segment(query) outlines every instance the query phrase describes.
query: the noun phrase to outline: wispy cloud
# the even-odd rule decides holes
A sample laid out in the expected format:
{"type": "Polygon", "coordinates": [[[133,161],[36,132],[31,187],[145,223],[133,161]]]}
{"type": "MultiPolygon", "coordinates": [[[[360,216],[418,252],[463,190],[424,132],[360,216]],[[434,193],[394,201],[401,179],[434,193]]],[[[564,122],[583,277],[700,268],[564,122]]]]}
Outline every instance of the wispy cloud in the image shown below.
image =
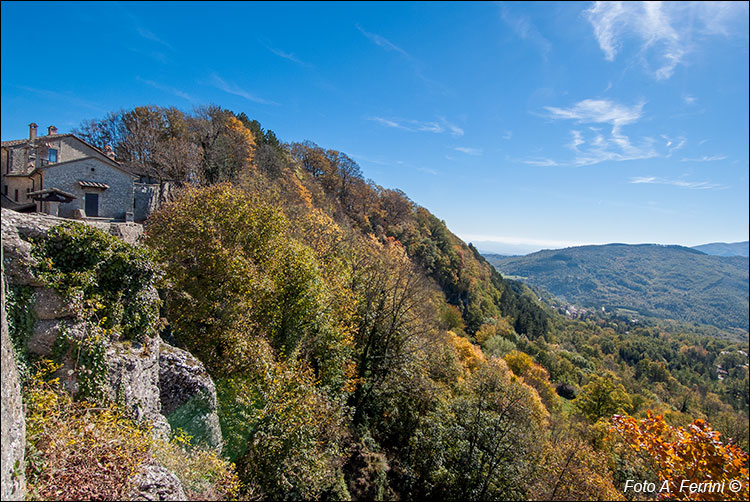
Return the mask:
{"type": "Polygon", "coordinates": [[[264,99],[253,94],[231,82],[228,82],[223,79],[217,74],[213,73],[210,79],[210,84],[218,89],[230,94],[235,95],[256,103],[268,105],[279,105],[279,103],[269,100],[264,99]]]}
{"type": "Polygon", "coordinates": [[[398,159],[395,163],[400,166],[410,168],[434,176],[438,176],[439,172],[433,169],[417,165],[412,164],[398,159]]]}
{"type": "Polygon", "coordinates": [[[637,121],[642,115],[642,110],[645,103],[644,102],[631,106],[620,105],[610,100],[598,99],[587,99],[577,103],[571,107],[567,108],[549,107],[543,107],[549,112],[551,118],[560,119],[571,119],[576,120],[582,123],[608,123],[614,126],[622,126],[637,121]]]}
{"type": "Polygon", "coordinates": [[[636,144],[621,130],[624,126],[637,122],[643,115],[644,102],[629,106],[616,103],[610,100],[600,99],[586,99],[566,108],[548,106],[543,108],[548,112],[546,117],[556,120],[573,120],[580,124],[609,124],[611,128],[610,134],[602,133],[599,127],[588,127],[585,131],[577,128],[571,130],[571,140],[565,146],[574,152],[575,156],[573,160],[564,162],[545,158],[533,158],[522,161],[528,165],[543,166],[571,165],[578,166],[594,165],[606,161],[622,161],[651,158],[661,155],[654,149],[655,139],[647,137],[643,138],[636,144]]]}
{"type": "Polygon", "coordinates": [[[747,2],[596,2],[584,14],[592,26],[598,43],[608,61],[614,61],[624,44],[634,40],[640,47],[638,57],[646,68],[656,79],[661,80],[670,78],[679,64],[683,63],[687,54],[700,44],[695,43],[694,38],[701,36],[716,35],[729,35],[732,23],[737,19],[747,18],[747,2]]]}
{"type": "Polygon", "coordinates": [[[710,162],[723,160],[727,159],[727,155],[719,155],[707,156],[706,155],[696,158],[682,158],[681,161],[684,162],[710,162]]]}
{"type": "Polygon", "coordinates": [[[386,38],[380,35],[366,31],[359,24],[355,24],[356,28],[366,37],[374,43],[379,46],[387,50],[395,52],[399,54],[410,61],[414,61],[414,59],[409,53],[386,38]]]}
{"type": "Polygon", "coordinates": [[[277,56],[295,63],[301,66],[306,67],[312,67],[312,65],[299,59],[295,54],[287,52],[272,46],[267,40],[263,39],[259,39],[259,42],[269,51],[277,56]]]}
{"type": "Polygon", "coordinates": [[[164,46],[170,49],[173,49],[172,45],[165,41],[149,30],[137,24],[136,28],[137,32],[142,38],[155,42],[164,46]]]}
{"type": "Polygon", "coordinates": [[[151,80],[146,80],[137,75],[136,80],[137,80],[145,84],[162,91],[169,93],[186,100],[194,103],[197,101],[192,96],[187,93],[176,88],[159,83],[151,80]]]}
{"type": "Polygon", "coordinates": [[[439,175],[438,171],[437,171],[433,169],[422,167],[415,167],[416,170],[433,176],[437,176],[439,175]]]}
{"type": "Polygon", "coordinates": [[[560,166],[561,164],[554,160],[549,158],[531,158],[533,159],[528,159],[521,161],[528,165],[543,167],[551,167],[560,166]]]}
{"type": "Polygon", "coordinates": [[[502,139],[507,140],[511,140],[512,138],[512,131],[508,130],[502,135],[502,139]]]}
{"type": "Polygon", "coordinates": [[[374,117],[366,117],[367,120],[371,120],[384,126],[413,132],[423,132],[442,133],[447,132],[455,137],[463,136],[464,130],[440,116],[438,121],[423,121],[400,119],[388,119],[376,116],[374,117]]]}
{"type": "Polygon", "coordinates": [[[683,102],[687,105],[692,105],[696,103],[697,102],[697,98],[691,95],[686,94],[682,96],[683,102]]]}
{"type": "Polygon", "coordinates": [[[480,156],[483,154],[483,150],[481,148],[461,147],[455,147],[454,150],[473,156],[480,156]]]}
{"type": "Polygon", "coordinates": [[[671,157],[674,152],[683,148],[687,143],[687,139],[681,136],[673,139],[666,135],[662,134],[661,137],[665,142],[665,147],[667,150],[667,154],[664,156],[668,158],[671,157]]]}
{"type": "Polygon", "coordinates": [[[646,177],[635,177],[630,179],[629,183],[634,184],[659,184],[676,186],[682,188],[697,190],[720,189],[724,189],[728,188],[727,186],[713,183],[706,181],[701,181],[673,180],[651,176],[646,177]]]}
{"type": "Polygon", "coordinates": [[[544,37],[536,26],[527,16],[513,12],[508,8],[506,4],[500,4],[500,11],[502,19],[518,37],[536,46],[540,51],[544,59],[547,59],[553,45],[544,37]]]}
{"type": "Polygon", "coordinates": [[[310,66],[309,64],[302,61],[293,54],[284,52],[278,49],[273,48],[268,46],[268,50],[269,50],[276,55],[284,59],[286,59],[295,63],[302,66],[310,66]]]}
{"type": "Polygon", "coordinates": [[[388,39],[378,34],[369,32],[362,28],[359,24],[355,24],[356,29],[372,42],[390,52],[394,52],[398,54],[409,63],[416,77],[424,82],[430,90],[439,94],[450,94],[448,88],[442,83],[430,78],[425,75],[423,63],[413,56],[411,54],[388,39]]]}
{"type": "Polygon", "coordinates": [[[31,87],[20,85],[16,85],[17,88],[57,102],[67,102],[75,106],[91,109],[99,113],[105,113],[107,109],[96,103],[73,96],[69,94],[59,92],[50,90],[31,87]]]}

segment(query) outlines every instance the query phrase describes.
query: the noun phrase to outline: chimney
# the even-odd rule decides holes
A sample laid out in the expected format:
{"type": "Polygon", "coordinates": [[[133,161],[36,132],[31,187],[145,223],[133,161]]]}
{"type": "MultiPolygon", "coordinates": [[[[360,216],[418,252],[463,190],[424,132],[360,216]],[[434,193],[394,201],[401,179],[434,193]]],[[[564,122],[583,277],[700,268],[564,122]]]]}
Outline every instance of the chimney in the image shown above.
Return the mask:
{"type": "Polygon", "coordinates": [[[115,160],[115,154],[111,146],[110,145],[106,145],[105,148],[105,152],[106,156],[113,160],[115,160]]]}
{"type": "Polygon", "coordinates": [[[37,127],[38,127],[36,123],[32,123],[30,124],[29,125],[29,138],[30,140],[34,140],[37,136],[37,127]]]}
{"type": "Polygon", "coordinates": [[[48,129],[48,135],[56,135],[57,133],[57,128],[54,126],[49,126],[48,129]]]}

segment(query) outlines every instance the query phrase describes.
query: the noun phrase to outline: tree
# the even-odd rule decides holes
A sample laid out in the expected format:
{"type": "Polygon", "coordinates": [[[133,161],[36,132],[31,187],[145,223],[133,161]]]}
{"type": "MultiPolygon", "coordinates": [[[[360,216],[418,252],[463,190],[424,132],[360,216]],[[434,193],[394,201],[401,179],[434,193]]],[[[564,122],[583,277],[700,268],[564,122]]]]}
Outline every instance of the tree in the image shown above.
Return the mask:
{"type": "Polygon", "coordinates": [[[506,365],[501,359],[489,361],[471,375],[448,402],[428,415],[410,441],[411,465],[416,477],[412,497],[417,498],[476,500],[512,500],[525,498],[528,484],[527,476],[533,471],[533,461],[540,446],[540,436],[548,415],[537,394],[532,388],[511,377],[506,365]]]}
{"type": "MultiPolygon", "coordinates": [[[[252,491],[263,498],[280,499],[308,499],[319,498],[323,492],[332,491],[339,476],[342,452],[341,439],[343,435],[343,408],[331,401],[320,387],[316,386],[313,372],[302,363],[286,360],[269,366],[264,373],[257,375],[235,375],[217,380],[220,419],[227,443],[224,451],[237,465],[239,475],[252,491]]],[[[335,493],[337,499],[348,499],[348,493],[335,493]]]]}
{"type": "Polygon", "coordinates": [[[251,166],[256,146],[255,136],[250,129],[246,128],[242,121],[238,119],[229,111],[216,106],[198,107],[188,121],[188,128],[192,141],[200,147],[204,154],[201,165],[202,179],[207,184],[212,184],[236,180],[240,174],[251,166]]]}
{"type": "Polygon", "coordinates": [[[355,421],[363,420],[368,412],[377,413],[375,403],[370,402],[369,397],[374,390],[381,386],[392,371],[406,365],[418,349],[417,342],[429,332],[432,320],[430,314],[431,303],[424,278],[407,257],[403,247],[392,239],[381,244],[373,238],[359,250],[351,271],[351,289],[357,300],[354,337],[358,376],[361,382],[352,399],[352,404],[356,407],[355,421]]]}
{"type": "Polygon", "coordinates": [[[615,415],[612,419],[614,431],[619,433],[627,445],[637,451],[643,451],[649,456],[661,482],[668,484],[669,490],[659,491],[657,495],[659,499],[695,500],[748,500],[748,454],[735,445],[722,442],[720,433],[712,429],[708,423],[698,418],[685,428],[676,428],[666,423],[661,415],[653,415],[649,409],[646,418],[638,420],[630,416],[615,415]],[[701,486],[712,486],[716,489],[691,490],[691,483],[694,487],[701,486]]]}
{"type": "Polygon", "coordinates": [[[166,308],[176,339],[200,358],[213,374],[225,374],[245,369],[257,359],[256,351],[263,350],[264,344],[257,339],[267,330],[259,321],[268,317],[264,308],[269,308],[274,290],[273,280],[266,272],[278,257],[285,221],[280,211],[258,201],[250,200],[247,194],[224,184],[202,189],[186,188],[174,202],[165,205],[152,215],[146,234],[146,243],[154,249],[165,269],[168,286],[166,293],[166,308]]]}
{"type": "Polygon", "coordinates": [[[602,376],[593,375],[589,383],[583,387],[575,401],[576,406],[583,416],[594,422],[603,417],[608,417],[616,413],[629,410],[631,406],[630,398],[623,385],[613,381],[612,377],[608,375],[602,376]]]}
{"type": "Polygon", "coordinates": [[[188,137],[187,119],[183,113],[175,108],[163,108],[153,105],[137,107],[129,111],[123,110],[117,113],[111,113],[101,120],[84,122],[75,133],[101,149],[112,145],[117,160],[137,173],[156,180],[160,184],[159,198],[162,203],[169,198],[168,182],[181,184],[197,177],[204,151],[188,137]]]}

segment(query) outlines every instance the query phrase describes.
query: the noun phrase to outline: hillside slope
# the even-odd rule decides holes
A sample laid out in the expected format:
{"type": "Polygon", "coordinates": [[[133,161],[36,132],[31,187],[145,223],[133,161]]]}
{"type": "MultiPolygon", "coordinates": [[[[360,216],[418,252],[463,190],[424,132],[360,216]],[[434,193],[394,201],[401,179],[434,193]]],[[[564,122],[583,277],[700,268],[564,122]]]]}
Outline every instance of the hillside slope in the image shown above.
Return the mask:
{"type": "Polygon", "coordinates": [[[745,242],[727,243],[720,242],[705,244],[691,247],[693,249],[698,250],[708,255],[723,256],[742,256],[746,257],[750,256],[750,241],[743,241],[745,242]]]}
{"type": "Polygon", "coordinates": [[[489,254],[488,259],[501,273],[521,277],[530,284],[544,288],[567,301],[587,307],[624,308],[635,310],[644,315],[712,325],[725,328],[738,327],[746,330],[748,326],[748,259],[744,257],[724,257],[710,256],[692,249],[678,246],[608,244],[601,246],[586,246],[555,250],[545,250],[522,257],[501,257],[489,254]]]}

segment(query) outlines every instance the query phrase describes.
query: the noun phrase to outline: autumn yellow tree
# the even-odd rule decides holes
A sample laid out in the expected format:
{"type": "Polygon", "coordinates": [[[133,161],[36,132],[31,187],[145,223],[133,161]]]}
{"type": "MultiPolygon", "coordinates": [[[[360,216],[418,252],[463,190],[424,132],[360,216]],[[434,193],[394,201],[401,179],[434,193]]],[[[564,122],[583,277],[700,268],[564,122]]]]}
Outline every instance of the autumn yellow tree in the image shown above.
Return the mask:
{"type": "Polygon", "coordinates": [[[636,450],[645,452],[651,460],[661,482],[666,484],[667,489],[656,491],[660,500],[670,499],[681,500],[748,500],[748,454],[735,445],[722,442],[720,433],[712,429],[706,421],[697,419],[685,428],[676,428],[666,423],[661,415],[653,415],[649,410],[646,418],[638,420],[630,416],[615,415],[612,419],[613,429],[621,435],[627,445],[636,450]]]}

